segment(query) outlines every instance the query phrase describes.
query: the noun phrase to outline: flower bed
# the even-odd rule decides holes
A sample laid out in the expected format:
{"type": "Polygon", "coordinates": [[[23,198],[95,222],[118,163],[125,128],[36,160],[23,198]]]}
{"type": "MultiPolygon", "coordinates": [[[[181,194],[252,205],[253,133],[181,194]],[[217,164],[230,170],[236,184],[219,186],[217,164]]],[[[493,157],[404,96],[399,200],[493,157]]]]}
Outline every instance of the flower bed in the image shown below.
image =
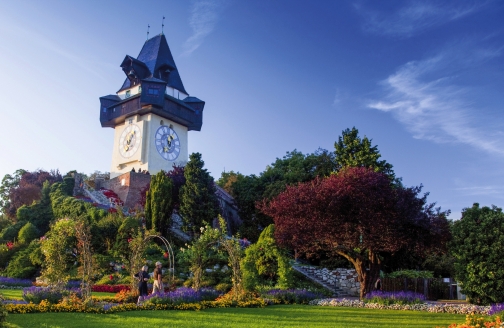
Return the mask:
{"type": "Polygon", "coordinates": [[[110,200],[113,205],[118,205],[123,206],[123,202],[114,191],[107,189],[101,188],[100,191],[105,197],[110,200]]]}
{"type": "Polygon", "coordinates": [[[72,294],[74,294],[81,298],[81,290],[78,288],[71,288],[63,290],[57,290],[53,288],[47,287],[41,287],[31,286],[33,287],[24,288],[22,297],[25,302],[39,304],[45,301],[50,303],[55,304],[61,301],[63,297],[72,294]]]}
{"type": "MultiPolygon", "coordinates": [[[[490,317],[483,317],[480,315],[473,314],[471,315],[467,315],[465,323],[460,324],[454,323],[449,325],[448,328],[480,328],[486,327],[488,328],[493,327],[497,328],[504,327],[504,322],[502,322],[500,316],[490,317]]],[[[437,326],[436,328],[445,328],[437,326]]]]}
{"type": "Polygon", "coordinates": [[[398,304],[402,305],[409,304],[420,304],[424,303],[426,299],[423,294],[417,293],[410,291],[389,292],[379,291],[372,291],[365,296],[364,303],[374,303],[386,305],[398,304]]]}
{"type": "Polygon", "coordinates": [[[92,291],[95,292],[100,292],[117,293],[123,290],[129,291],[131,289],[130,286],[126,285],[95,285],[93,286],[92,287],[92,291]]]}
{"type": "Polygon", "coordinates": [[[466,314],[482,314],[487,315],[492,307],[489,306],[481,306],[466,304],[434,304],[430,303],[414,304],[408,304],[404,305],[398,304],[387,305],[375,303],[368,303],[357,300],[339,299],[329,298],[327,299],[317,299],[310,302],[309,305],[346,307],[352,307],[376,309],[399,310],[404,310],[421,311],[437,313],[466,314]]]}
{"type": "Polygon", "coordinates": [[[313,292],[305,290],[296,289],[282,290],[278,289],[274,289],[266,292],[261,295],[267,299],[272,299],[273,303],[282,304],[309,304],[309,302],[315,299],[321,298],[323,295],[313,292]]]}
{"type": "Polygon", "coordinates": [[[56,304],[52,304],[43,300],[40,304],[5,304],[6,312],[19,314],[28,313],[61,312],[99,313],[107,314],[120,312],[140,310],[190,310],[197,311],[209,308],[242,307],[264,307],[268,305],[263,299],[255,299],[236,303],[213,301],[202,301],[198,303],[182,303],[177,305],[173,304],[158,304],[146,303],[139,306],[134,303],[129,303],[121,304],[106,302],[90,304],[68,304],[63,302],[56,304]]]}
{"type": "Polygon", "coordinates": [[[212,289],[208,288],[203,288],[197,291],[190,288],[185,287],[181,287],[174,291],[162,293],[151,294],[145,297],[144,302],[152,304],[166,304],[179,305],[185,303],[195,303],[203,301],[213,301],[219,296],[218,292],[212,289]]]}
{"type": "Polygon", "coordinates": [[[32,281],[28,279],[22,279],[6,277],[0,277],[0,288],[24,287],[28,287],[33,285],[32,281]]]}

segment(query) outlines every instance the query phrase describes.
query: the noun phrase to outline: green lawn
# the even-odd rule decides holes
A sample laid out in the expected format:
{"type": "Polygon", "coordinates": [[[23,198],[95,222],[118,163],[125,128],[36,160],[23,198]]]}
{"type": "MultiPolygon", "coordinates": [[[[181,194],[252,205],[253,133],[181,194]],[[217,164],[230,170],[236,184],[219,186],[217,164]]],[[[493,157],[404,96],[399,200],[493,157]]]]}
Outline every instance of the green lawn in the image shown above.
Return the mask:
{"type": "MultiPolygon", "coordinates": [[[[1,294],[7,299],[18,300],[22,300],[22,295],[23,291],[20,289],[0,289],[0,294],[1,294]]],[[[114,293],[98,292],[93,292],[92,295],[98,298],[103,297],[114,297],[115,295],[114,293]]]]}
{"type": "Polygon", "coordinates": [[[100,314],[60,313],[28,314],[10,314],[7,319],[12,327],[99,327],[199,327],[298,327],[353,327],[427,327],[432,328],[438,325],[447,325],[453,322],[464,322],[465,315],[440,314],[410,311],[376,310],[367,309],[324,307],[293,305],[281,305],[262,308],[239,308],[209,309],[198,312],[188,311],[137,311],[106,315],[100,314]]]}

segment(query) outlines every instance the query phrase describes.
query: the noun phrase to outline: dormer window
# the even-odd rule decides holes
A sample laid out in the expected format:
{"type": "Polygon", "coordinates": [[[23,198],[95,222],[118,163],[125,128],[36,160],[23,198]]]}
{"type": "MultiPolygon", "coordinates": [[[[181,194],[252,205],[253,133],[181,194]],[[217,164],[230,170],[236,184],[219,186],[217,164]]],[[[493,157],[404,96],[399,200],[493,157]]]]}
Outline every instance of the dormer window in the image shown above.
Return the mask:
{"type": "Polygon", "coordinates": [[[126,98],[129,98],[131,95],[131,90],[126,90],[125,95],[126,98]]]}

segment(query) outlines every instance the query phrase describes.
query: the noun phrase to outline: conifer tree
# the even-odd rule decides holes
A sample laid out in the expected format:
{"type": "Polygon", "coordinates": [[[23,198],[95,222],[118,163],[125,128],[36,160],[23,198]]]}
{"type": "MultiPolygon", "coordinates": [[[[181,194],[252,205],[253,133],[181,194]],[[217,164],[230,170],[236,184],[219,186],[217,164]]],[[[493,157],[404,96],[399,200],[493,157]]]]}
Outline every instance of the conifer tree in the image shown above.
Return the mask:
{"type": "Polygon", "coordinates": [[[166,176],[166,172],[160,170],[152,179],[150,183],[150,188],[146,195],[145,216],[147,229],[155,228],[158,231],[164,236],[171,225],[171,217],[173,209],[172,193],[173,191],[173,183],[171,179],[166,176]]]}
{"type": "Polygon", "coordinates": [[[201,227],[207,224],[211,224],[212,220],[217,217],[219,210],[219,205],[215,191],[214,181],[206,169],[204,169],[204,162],[201,158],[201,153],[194,153],[190,155],[190,159],[184,170],[184,175],[186,179],[186,184],[180,189],[180,212],[182,216],[184,224],[184,230],[196,232],[201,227]]]}
{"type": "Polygon", "coordinates": [[[365,136],[361,139],[358,135],[358,130],[354,126],[351,130],[349,129],[344,130],[335,145],[336,163],[338,171],[345,167],[363,167],[370,168],[374,171],[386,174],[392,180],[396,180],[392,165],[384,160],[378,160],[381,156],[376,145],[372,147],[371,140],[365,136]]]}

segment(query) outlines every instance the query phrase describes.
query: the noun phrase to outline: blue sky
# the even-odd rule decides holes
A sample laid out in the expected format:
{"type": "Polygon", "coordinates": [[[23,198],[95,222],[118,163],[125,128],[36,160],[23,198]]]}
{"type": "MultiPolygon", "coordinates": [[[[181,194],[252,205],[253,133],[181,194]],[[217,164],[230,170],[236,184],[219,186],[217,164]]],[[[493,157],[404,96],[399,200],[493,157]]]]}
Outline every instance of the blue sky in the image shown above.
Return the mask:
{"type": "Polygon", "coordinates": [[[432,201],[453,212],[450,218],[459,219],[461,209],[474,203],[504,206],[504,3],[499,1],[267,1],[208,0],[196,1],[21,1],[2,2],[0,13],[0,70],[4,78],[0,80],[2,129],[0,177],[21,167],[28,170],[59,168],[63,173],[74,169],[87,173],[109,170],[112,150],[113,130],[100,127],[98,97],[118,91],[125,77],[119,66],[126,54],[137,56],[146,38],[146,26],[150,24],[151,36],[160,33],[162,16],[166,16],[164,30],[186,89],[190,94],[206,101],[202,131],[189,133],[189,151],[202,153],[207,167],[216,179],[224,169],[257,174],[277,158],[294,149],[309,153],[320,147],[331,150],[342,130],[356,126],[361,134],[370,137],[406,185],[423,184],[432,201]]]}

